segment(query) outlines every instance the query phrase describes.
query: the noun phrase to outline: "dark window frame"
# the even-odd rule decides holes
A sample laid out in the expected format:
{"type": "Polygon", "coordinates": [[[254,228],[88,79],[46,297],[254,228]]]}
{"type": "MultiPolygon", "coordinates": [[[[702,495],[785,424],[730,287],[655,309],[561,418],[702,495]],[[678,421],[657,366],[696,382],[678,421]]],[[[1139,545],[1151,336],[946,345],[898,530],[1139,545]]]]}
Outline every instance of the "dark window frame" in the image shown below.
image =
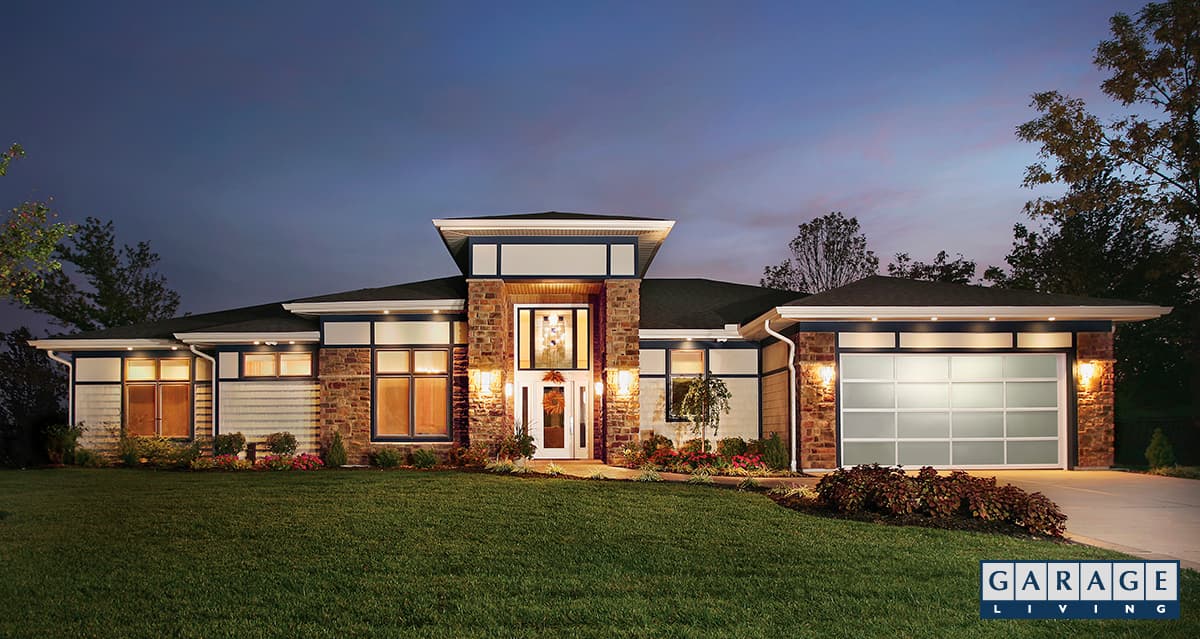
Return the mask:
{"type": "Polygon", "coordinates": [[[452,346],[404,346],[372,349],[371,358],[372,379],[371,384],[372,399],[371,406],[371,440],[381,442],[450,441],[453,428],[453,372],[454,367],[452,346]],[[415,429],[417,398],[416,383],[417,379],[444,379],[446,387],[445,417],[445,432],[437,434],[416,434],[415,429]],[[380,401],[379,382],[386,379],[408,379],[408,421],[407,434],[379,433],[380,401]],[[446,355],[446,371],[441,373],[423,373],[415,371],[415,355],[417,351],[442,352],[446,355]],[[380,372],[378,365],[379,355],[383,352],[408,352],[408,372],[400,373],[380,372]]]}
{"type": "MultiPolygon", "coordinates": [[[[703,377],[709,373],[709,348],[667,348],[666,352],[665,373],[667,398],[666,407],[666,421],[676,423],[690,421],[687,417],[676,414],[675,397],[675,390],[674,386],[675,380],[689,380],[703,377]],[[703,371],[698,374],[693,373],[679,374],[673,373],[672,366],[672,353],[685,351],[700,353],[702,360],[701,364],[703,371]]],[[[682,397],[678,399],[682,401],[682,397]]]]}
{"type": "Polygon", "coordinates": [[[516,325],[514,331],[517,337],[517,356],[516,361],[518,370],[533,371],[568,370],[586,371],[592,369],[592,347],[593,335],[592,324],[594,312],[590,305],[560,307],[548,306],[522,306],[517,308],[516,325]],[[535,318],[538,311],[559,312],[569,316],[572,326],[569,348],[571,365],[555,367],[539,366],[534,346],[537,327],[535,318]],[[582,324],[587,330],[586,343],[588,347],[586,366],[580,367],[577,349],[578,341],[578,329],[582,324]],[[520,329],[520,319],[523,312],[530,313],[530,326],[528,335],[522,335],[520,329]],[[528,344],[530,367],[521,366],[522,347],[528,344]],[[587,315],[587,321],[580,323],[579,318],[579,311],[584,311],[587,315]]]}
{"type": "Polygon", "coordinates": [[[192,441],[195,436],[195,381],[196,374],[194,358],[175,355],[161,357],[147,356],[121,357],[121,432],[126,435],[132,435],[129,430],[129,391],[131,387],[146,387],[154,389],[155,414],[154,419],[154,433],[149,435],[133,435],[144,437],[163,437],[175,441],[192,441]],[[163,386],[188,386],[188,405],[187,434],[182,436],[162,434],[162,390],[163,386]],[[135,360],[146,360],[154,362],[154,379],[128,379],[129,362],[135,360]],[[180,361],[188,363],[188,379],[162,379],[162,361],[180,361]]]}

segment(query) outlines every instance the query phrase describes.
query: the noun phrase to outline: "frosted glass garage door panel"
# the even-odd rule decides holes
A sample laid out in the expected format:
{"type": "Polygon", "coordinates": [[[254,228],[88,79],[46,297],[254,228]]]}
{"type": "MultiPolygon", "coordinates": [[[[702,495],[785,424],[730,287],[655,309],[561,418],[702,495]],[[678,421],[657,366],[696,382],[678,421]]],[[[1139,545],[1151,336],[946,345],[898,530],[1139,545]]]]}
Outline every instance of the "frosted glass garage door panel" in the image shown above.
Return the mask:
{"type": "Polygon", "coordinates": [[[1004,386],[1001,382],[994,383],[954,383],[951,389],[952,407],[957,408],[1004,408],[1004,386]]]}
{"type": "Polygon", "coordinates": [[[1004,437],[1004,414],[1000,412],[955,412],[952,417],[953,437],[958,438],[965,438],[1004,437]]]}
{"type": "Polygon", "coordinates": [[[1004,463],[1004,441],[956,441],[952,443],[953,464],[962,466],[975,465],[1000,465],[1004,463]]]}
{"type": "Polygon", "coordinates": [[[1003,359],[999,356],[962,356],[951,359],[951,378],[956,381],[999,379],[1003,377],[1003,359]]]}
{"type": "Polygon", "coordinates": [[[1058,355],[1011,355],[1005,357],[1005,377],[1010,379],[1023,378],[1040,378],[1053,379],[1057,377],[1058,369],[1058,355]]]}
{"type": "Polygon", "coordinates": [[[897,414],[898,437],[903,438],[948,438],[950,434],[950,418],[949,413],[912,413],[905,412],[897,414]]]}
{"type": "Polygon", "coordinates": [[[1007,416],[1007,437],[1057,437],[1059,428],[1058,411],[1010,411],[1007,416]]]}
{"type": "Polygon", "coordinates": [[[905,357],[897,359],[895,363],[897,379],[903,381],[943,381],[948,378],[949,370],[949,359],[945,357],[905,357]]]}
{"type": "Polygon", "coordinates": [[[842,435],[846,438],[883,438],[892,439],[896,435],[895,414],[890,412],[848,412],[844,414],[842,422],[842,435]]]}
{"type": "Polygon", "coordinates": [[[842,379],[893,379],[894,358],[890,356],[874,356],[858,355],[852,356],[848,355],[842,357],[842,379]]]}
{"type": "Polygon", "coordinates": [[[898,445],[898,463],[903,466],[944,466],[950,464],[950,442],[907,442],[901,441],[898,445]]]}
{"type": "Polygon", "coordinates": [[[1058,463],[1058,443],[1055,439],[1046,441],[1007,441],[1007,449],[1008,453],[1007,464],[1053,464],[1058,463]]]}
{"type": "Polygon", "coordinates": [[[944,383],[934,384],[912,383],[900,383],[896,389],[898,408],[944,408],[949,407],[949,387],[944,383]]]}
{"type": "Polygon", "coordinates": [[[1038,408],[1045,407],[1050,408],[1057,407],[1058,401],[1058,391],[1056,382],[1009,382],[1006,386],[1007,404],[1008,408],[1038,408]]]}
{"type": "Polygon", "coordinates": [[[893,408],[895,404],[895,386],[891,383],[848,382],[843,384],[843,406],[848,409],[861,408],[893,408]]]}
{"type": "Polygon", "coordinates": [[[843,446],[843,465],[851,466],[861,464],[877,463],[883,465],[895,465],[895,442],[887,442],[846,442],[843,446]]]}

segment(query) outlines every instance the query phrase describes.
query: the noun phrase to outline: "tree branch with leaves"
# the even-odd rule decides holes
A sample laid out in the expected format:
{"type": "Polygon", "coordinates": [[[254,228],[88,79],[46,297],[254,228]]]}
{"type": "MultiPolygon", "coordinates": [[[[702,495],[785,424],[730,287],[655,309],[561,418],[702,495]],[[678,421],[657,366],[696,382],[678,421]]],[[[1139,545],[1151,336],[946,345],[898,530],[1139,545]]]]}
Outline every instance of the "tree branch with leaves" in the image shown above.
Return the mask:
{"type": "Polygon", "coordinates": [[[867,247],[867,240],[855,217],[846,218],[841,212],[833,212],[798,226],[798,234],[789,244],[791,257],[778,265],[766,267],[760,282],[762,286],[799,292],[816,293],[838,287],[877,273],[880,260],[867,247]]]}
{"type": "MultiPolygon", "coordinates": [[[[52,221],[57,217],[47,202],[26,201],[11,209],[0,230],[0,284],[3,296],[10,300],[23,304],[28,302],[30,295],[42,285],[46,276],[61,269],[61,263],[54,257],[55,247],[75,230],[73,225],[52,221]]],[[[14,160],[24,157],[25,153],[20,145],[14,143],[8,150],[0,154],[0,176],[6,175],[10,165],[14,160]]]]}

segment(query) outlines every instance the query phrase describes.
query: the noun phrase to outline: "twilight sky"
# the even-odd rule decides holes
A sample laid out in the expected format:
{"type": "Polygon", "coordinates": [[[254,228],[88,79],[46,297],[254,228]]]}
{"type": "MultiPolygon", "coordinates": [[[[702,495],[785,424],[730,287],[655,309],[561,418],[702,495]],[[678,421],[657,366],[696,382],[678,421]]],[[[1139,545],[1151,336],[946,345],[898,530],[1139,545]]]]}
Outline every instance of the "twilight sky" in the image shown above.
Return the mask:
{"type": "MultiPolygon", "coordinates": [[[[149,240],[163,258],[162,271],[183,296],[181,311],[199,312],[300,296],[449,275],[457,272],[429,221],[433,217],[553,210],[639,215],[679,220],[649,274],[656,277],[702,276],[757,284],[763,265],[781,261],[797,224],[834,209],[858,218],[883,264],[898,250],[926,260],[943,247],[988,264],[1001,262],[1029,192],[1019,185],[1037,149],[1014,139],[1013,127],[1030,118],[1029,94],[1058,88],[1104,108],[1091,58],[1113,12],[1135,12],[1144,2],[1092,0],[973,2],[710,3],[698,2],[256,2],[6,2],[0,16],[4,55],[0,142],[20,141],[30,155],[0,180],[0,208],[51,195],[66,219],[113,218],[122,241],[149,240]]],[[[0,309],[0,330],[34,319],[13,309],[0,309]]]]}

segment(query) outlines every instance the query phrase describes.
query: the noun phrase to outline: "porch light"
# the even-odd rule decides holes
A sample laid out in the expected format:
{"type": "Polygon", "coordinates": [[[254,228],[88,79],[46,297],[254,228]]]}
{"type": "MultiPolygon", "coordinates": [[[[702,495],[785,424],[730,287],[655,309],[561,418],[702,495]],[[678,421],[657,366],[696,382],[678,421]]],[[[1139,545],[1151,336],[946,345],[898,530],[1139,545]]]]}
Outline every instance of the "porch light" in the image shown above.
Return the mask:
{"type": "Polygon", "coordinates": [[[834,367],[826,365],[821,367],[818,372],[824,386],[829,386],[834,378],[834,367]]]}
{"type": "Polygon", "coordinates": [[[481,395],[487,396],[492,394],[492,386],[494,378],[493,372],[489,371],[479,371],[479,386],[481,395]]]}
{"type": "Polygon", "coordinates": [[[618,394],[625,396],[630,394],[632,388],[633,378],[632,373],[627,370],[620,370],[617,375],[617,386],[618,394]]]}
{"type": "Polygon", "coordinates": [[[594,384],[594,391],[595,397],[599,398],[603,396],[604,389],[604,385],[602,381],[596,381],[594,384]]]}
{"type": "Polygon", "coordinates": [[[513,393],[513,383],[509,382],[504,385],[504,391],[505,397],[512,397],[513,393]]]}
{"type": "Polygon", "coordinates": [[[1089,385],[1093,377],[1095,376],[1097,367],[1094,363],[1088,362],[1083,362],[1078,365],[1078,373],[1081,385],[1089,385]]]}

